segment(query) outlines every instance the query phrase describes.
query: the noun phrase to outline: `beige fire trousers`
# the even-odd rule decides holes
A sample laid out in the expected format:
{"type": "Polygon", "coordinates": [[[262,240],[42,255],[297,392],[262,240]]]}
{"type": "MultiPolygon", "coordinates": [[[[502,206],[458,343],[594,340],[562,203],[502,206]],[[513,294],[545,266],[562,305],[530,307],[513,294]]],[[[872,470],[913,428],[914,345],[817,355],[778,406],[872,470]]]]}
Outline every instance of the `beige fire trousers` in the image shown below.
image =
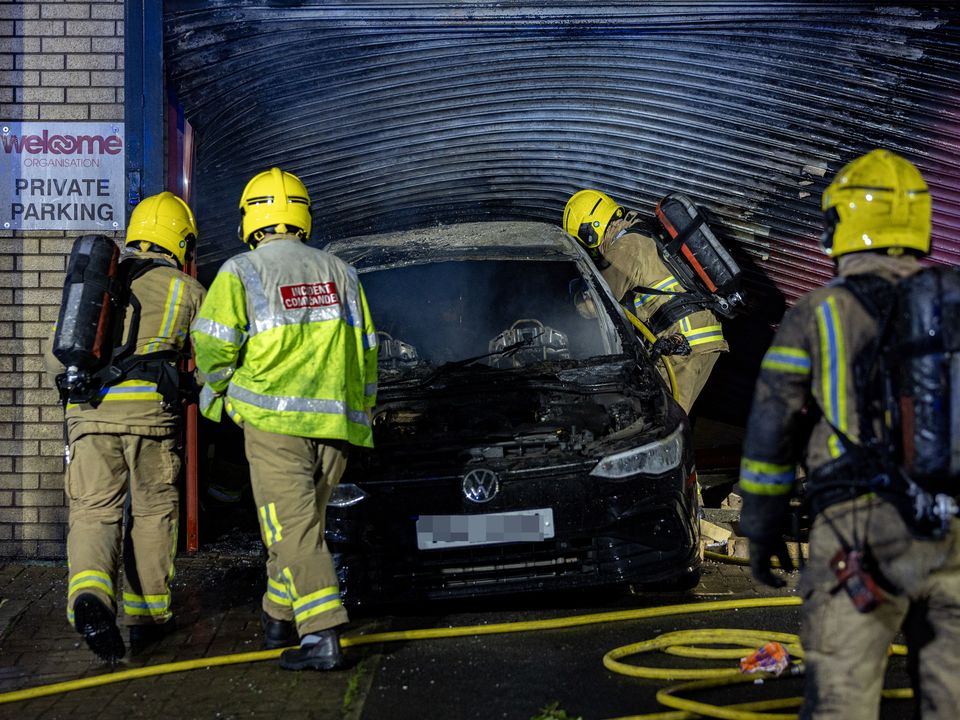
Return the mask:
{"type": "Polygon", "coordinates": [[[181,467],[174,437],[159,438],[125,434],[92,433],[80,436],[70,441],[71,459],[66,469],[66,491],[69,501],[69,529],[67,541],[69,580],[67,607],[68,620],[73,624],[73,604],[79,594],[92,593],[115,611],[122,604],[128,625],[163,623],[171,619],[169,582],[173,576],[176,547],[179,500],[176,483],[181,467]],[[124,584],[122,596],[118,597],[117,571],[122,539],[123,545],[124,584]],[[129,493],[130,510],[126,532],[123,527],[124,506],[129,493]]]}
{"type": "Polygon", "coordinates": [[[246,454],[250,465],[252,490],[257,507],[263,542],[267,549],[267,586],[262,603],[263,611],[276,620],[295,621],[300,637],[346,623],[349,618],[340,598],[338,582],[331,555],[324,540],[326,505],[346,466],[348,445],[341,441],[298,437],[265,432],[245,423],[244,428],[246,454]]]}
{"type": "MultiPolygon", "coordinates": [[[[692,354],[685,356],[669,356],[668,360],[672,365],[678,388],[678,404],[689,414],[696,400],[709,378],[713,368],[719,358],[720,352],[713,352],[692,354]]],[[[657,368],[669,388],[669,380],[662,362],[657,362],[657,368]]]]}
{"type": "Polygon", "coordinates": [[[858,613],[844,588],[833,592],[838,580],[830,567],[831,558],[842,548],[837,536],[822,516],[817,518],[810,534],[810,558],[799,587],[803,596],[801,642],[805,651],[806,673],[805,701],[799,718],[822,720],[877,720],[889,648],[901,627],[910,650],[909,666],[917,707],[923,720],[956,720],[960,702],[960,520],[955,518],[950,531],[943,540],[922,540],[914,538],[893,506],[877,497],[864,497],[829,507],[826,512],[848,544],[858,540],[868,548],[876,576],[887,587],[886,600],[870,613],[858,613]]]}

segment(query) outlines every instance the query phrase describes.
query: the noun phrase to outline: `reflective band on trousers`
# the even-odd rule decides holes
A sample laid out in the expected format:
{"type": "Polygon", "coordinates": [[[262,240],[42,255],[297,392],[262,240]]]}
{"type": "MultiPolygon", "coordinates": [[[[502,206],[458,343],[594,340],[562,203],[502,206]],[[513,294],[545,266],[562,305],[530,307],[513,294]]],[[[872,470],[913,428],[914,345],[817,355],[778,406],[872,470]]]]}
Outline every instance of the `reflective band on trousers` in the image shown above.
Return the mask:
{"type": "Polygon", "coordinates": [[[271,547],[274,543],[282,540],[282,526],[278,517],[275,503],[270,503],[258,508],[264,542],[267,547],[271,547]]]}
{"type": "Polygon", "coordinates": [[[114,588],[112,580],[107,574],[100,571],[89,570],[77,573],[71,578],[68,589],[68,595],[72,595],[82,589],[89,588],[95,588],[104,591],[111,599],[115,598],[114,588]]]}
{"type": "Polygon", "coordinates": [[[125,591],[123,595],[123,603],[125,613],[132,616],[146,616],[163,618],[169,615],[171,597],[169,593],[157,595],[140,595],[125,591]]]}
{"type": "Polygon", "coordinates": [[[107,594],[111,600],[115,600],[115,593],[112,579],[104,572],[93,570],[79,572],[70,577],[68,588],[67,620],[73,625],[74,615],[70,598],[84,590],[97,589],[107,594]]]}
{"type": "Polygon", "coordinates": [[[294,614],[297,622],[301,623],[305,620],[318,614],[332,610],[342,606],[338,588],[334,586],[322,589],[294,600],[293,604],[294,614]]]}
{"type": "Polygon", "coordinates": [[[338,587],[334,586],[326,587],[306,595],[300,596],[297,591],[292,574],[289,567],[285,567],[282,572],[285,579],[288,591],[291,597],[296,622],[300,623],[309,618],[342,606],[338,587]]]}
{"type": "Polygon", "coordinates": [[[298,412],[345,416],[351,422],[365,426],[369,425],[369,420],[365,411],[349,410],[344,402],[335,400],[262,395],[243,388],[231,382],[228,391],[228,396],[239,401],[264,409],[280,412],[298,412]]]}
{"type": "Polygon", "coordinates": [[[280,605],[292,607],[292,601],[285,584],[275,580],[272,578],[268,578],[267,593],[270,599],[280,605]]]}

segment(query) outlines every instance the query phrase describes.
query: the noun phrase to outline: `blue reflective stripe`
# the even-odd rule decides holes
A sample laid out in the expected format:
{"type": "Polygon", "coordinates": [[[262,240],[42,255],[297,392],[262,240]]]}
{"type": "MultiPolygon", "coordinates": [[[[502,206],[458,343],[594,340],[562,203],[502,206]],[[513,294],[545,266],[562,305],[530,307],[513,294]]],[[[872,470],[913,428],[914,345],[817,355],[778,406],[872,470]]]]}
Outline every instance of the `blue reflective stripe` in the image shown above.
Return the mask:
{"type": "Polygon", "coordinates": [[[276,541],[276,529],[271,519],[268,511],[264,513],[264,520],[268,528],[270,535],[271,543],[276,541]]]}
{"type": "Polygon", "coordinates": [[[339,601],[340,599],[339,593],[334,592],[298,606],[295,603],[294,612],[298,616],[320,605],[334,601],[339,601]]]}
{"type": "Polygon", "coordinates": [[[740,475],[741,479],[764,485],[792,485],[795,479],[796,471],[794,466],[777,465],[755,461],[744,458],[741,463],[741,470],[740,475]]]}
{"type": "Polygon", "coordinates": [[[163,601],[147,602],[149,601],[135,601],[124,598],[124,606],[129,608],[150,609],[166,609],[169,605],[169,600],[163,601]]]}
{"type": "Polygon", "coordinates": [[[80,586],[87,587],[94,585],[100,585],[113,597],[113,585],[111,581],[96,575],[83,573],[77,575],[71,580],[70,584],[69,593],[80,586]]]}
{"type": "MultiPolygon", "coordinates": [[[[652,289],[670,292],[677,292],[681,289],[677,280],[673,276],[669,276],[665,279],[652,285],[652,289]]],[[[637,298],[634,305],[643,305],[660,296],[656,294],[645,294],[637,298]]]]}
{"type": "Polygon", "coordinates": [[[268,594],[285,601],[289,601],[290,597],[288,593],[279,589],[275,587],[270,583],[268,586],[268,594]]]}
{"type": "Polygon", "coordinates": [[[779,370],[787,372],[809,373],[811,369],[811,358],[807,355],[789,354],[771,349],[766,354],[762,362],[762,367],[768,369],[779,370]]]}
{"type": "Polygon", "coordinates": [[[177,315],[182,292],[183,282],[178,278],[174,280],[174,286],[171,290],[171,299],[167,311],[167,315],[161,333],[162,337],[169,337],[173,322],[177,315]]]}
{"type": "Polygon", "coordinates": [[[837,353],[836,332],[835,319],[832,312],[825,313],[825,320],[827,329],[830,364],[830,405],[833,417],[831,419],[836,422],[837,411],[839,408],[839,395],[838,397],[839,384],[837,381],[837,366],[838,360],[837,353]]]}
{"type": "Polygon", "coordinates": [[[124,394],[150,392],[156,392],[157,388],[156,383],[147,383],[149,384],[130,386],[113,386],[101,389],[100,395],[115,394],[124,394]]]}
{"type": "Polygon", "coordinates": [[[712,330],[699,332],[683,333],[686,338],[691,341],[694,340],[701,339],[714,338],[712,337],[722,338],[722,331],[712,330]]]}
{"type": "Polygon", "coordinates": [[[266,531],[266,543],[269,548],[276,542],[280,540],[280,534],[279,521],[275,515],[275,503],[270,503],[259,508],[259,513],[266,531]]]}
{"type": "Polygon", "coordinates": [[[844,433],[847,429],[845,386],[845,374],[842,330],[837,316],[833,298],[829,298],[818,306],[817,311],[821,324],[821,350],[823,354],[824,374],[824,412],[828,421],[844,433]]]}

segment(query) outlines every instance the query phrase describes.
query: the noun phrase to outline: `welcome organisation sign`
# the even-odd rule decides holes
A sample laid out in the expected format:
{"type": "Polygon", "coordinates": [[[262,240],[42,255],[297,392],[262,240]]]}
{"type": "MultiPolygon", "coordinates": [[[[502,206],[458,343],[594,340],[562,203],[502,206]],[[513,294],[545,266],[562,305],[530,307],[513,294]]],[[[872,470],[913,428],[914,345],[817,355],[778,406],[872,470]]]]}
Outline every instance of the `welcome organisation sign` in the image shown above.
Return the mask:
{"type": "Polygon", "coordinates": [[[125,224],[124,180],[125,176],[125,148],[123,124],[114,122],[34,122],[0,121],[0,230],[94,230],[105,233],[123,230],[125,224]]]}

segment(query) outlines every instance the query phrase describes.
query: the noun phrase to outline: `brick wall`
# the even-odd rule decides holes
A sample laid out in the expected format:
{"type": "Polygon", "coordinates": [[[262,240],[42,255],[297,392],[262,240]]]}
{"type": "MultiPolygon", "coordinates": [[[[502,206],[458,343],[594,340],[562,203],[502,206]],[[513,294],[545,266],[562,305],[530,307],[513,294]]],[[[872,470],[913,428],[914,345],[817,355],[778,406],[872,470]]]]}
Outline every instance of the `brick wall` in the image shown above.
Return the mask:
{"type": "MultiPolygon", "coordinates": [[[[62,232],[0,232],[0,557],[58,558],[65,556],[66,510],[63,483],[62,410],[42,366],[41,345],[57,315],[67,257],[73,238],[62,232]]],[[[123,121],[124,67],[124,0],[89,0],[85,2],[0,0],[0,120],[93,121],[123,121]]]]}

